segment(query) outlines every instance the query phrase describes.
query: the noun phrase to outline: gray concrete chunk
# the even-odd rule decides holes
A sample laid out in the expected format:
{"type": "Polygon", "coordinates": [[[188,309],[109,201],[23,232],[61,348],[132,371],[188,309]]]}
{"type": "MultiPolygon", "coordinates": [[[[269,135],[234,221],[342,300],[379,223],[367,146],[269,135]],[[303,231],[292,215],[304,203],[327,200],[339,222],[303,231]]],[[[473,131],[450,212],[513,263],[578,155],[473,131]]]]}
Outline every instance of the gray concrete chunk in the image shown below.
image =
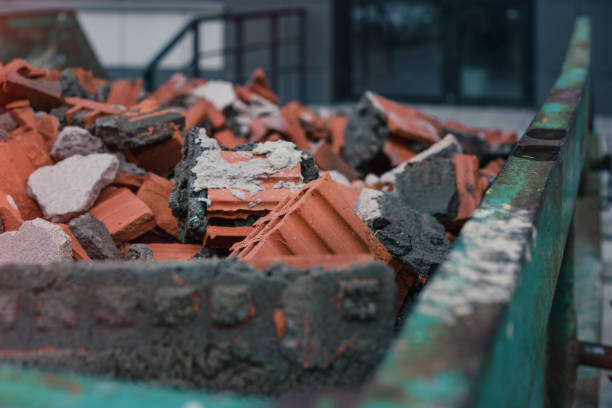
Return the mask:
{"type": "Polygon", "coordinates": [[[92,260],[117,260],[121,259],[121,255],[105,225],[100,220],[87,213],[71,220],[69,224],[69,228],[92,260]]]}
{"type": "Polygon", "coordinates": [[[75,126],[66,126],[61,131],[56,142],[51,150],[51,156],[56,161],[60,161],[75,155],[87,155],[95,153],[104,153],[108,151],[101,139],[90,134],[90,132],[83,128],[75,126]]]}
{"type": "Polygon", "coordinates": [[[55,222],[63,222],[88,210],[92,207],[102,189],[111,183],[115,178],[119,164],[118,160],[113,154],[105,154],[79,155],[72,156],[52,166],[45,166],[38,169],[31,174],[28,180],[28,194],[38,202],[46,219],[55,222]]]}
{"type": "Polygon", "coordinates": [[[38,218],[23,223],[19,230],[7,232],[0,234],[0,263],[39,263],[44,264],[56,261],[72,260],[72,245],[71,238],[58,226],[42,219],[38,218]]]}

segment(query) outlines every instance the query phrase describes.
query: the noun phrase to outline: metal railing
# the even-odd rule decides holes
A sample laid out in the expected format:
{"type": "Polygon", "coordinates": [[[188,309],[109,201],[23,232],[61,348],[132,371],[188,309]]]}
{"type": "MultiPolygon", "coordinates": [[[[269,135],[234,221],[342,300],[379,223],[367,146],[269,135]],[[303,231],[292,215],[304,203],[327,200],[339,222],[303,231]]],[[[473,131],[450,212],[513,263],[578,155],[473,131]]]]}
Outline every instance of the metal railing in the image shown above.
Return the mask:
{"type": "Polygon", "coordinates": [[[240,83],[245,80],[245,54],[268,49],[268,62],[265,70],[273,88],[277,90],[280,76],[294,72],[298,75],[298,98],[304,100],[306,85],[306,60],[307,38],[306,11],[302,9],[292,9],[276,9],[238,13],[228,12],[221,14],[199,16],[193,19],[188,23],[160,50],[143,71],[142,75],[146,89],[153,90],[156,86],[161,62],[185,37],[191,35],[192,39],[191,50],[191,57],[188,64],[181,71],[194,77],[200,77],[202,73],[200,66],[202,58],[221,55],[226,56],[233,55],[233,82],[240,83]],[[201,38],[200,24],[214,21],[223,21],[226,28],[224,34],[227,38],[230,29],[233,30],[233,45],[214,50],[202,51],[200,42],[201,38]],[[268,41],[246,42],[244,28],[246,23],[253,20],[267,20],[269,33],[268,41]],[[281,38],[279,31],[279,23],[281,19],[287,17],[296,17],[298,21],[297,28],[297,35],[281,38]],[[280,48],[289,45],[296,46],[298,50],[297,55],[297,61],[293,64],[285,66],[280,66],[280,48]]]}

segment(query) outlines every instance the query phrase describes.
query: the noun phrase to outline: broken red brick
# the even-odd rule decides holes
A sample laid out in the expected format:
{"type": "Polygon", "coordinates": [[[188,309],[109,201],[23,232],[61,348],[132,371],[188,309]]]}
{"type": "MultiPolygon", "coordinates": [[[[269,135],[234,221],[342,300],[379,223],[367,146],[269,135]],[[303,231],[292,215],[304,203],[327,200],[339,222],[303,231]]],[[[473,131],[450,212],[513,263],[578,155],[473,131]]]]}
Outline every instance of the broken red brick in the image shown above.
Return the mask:
{"type": "Polygon", "coordinates": [[[342,157],[333,151],[330,144],[327,141],[321,140],[313,148],[312,153],[315,161],[321,170],[335,170],[347,177],[349,181],[352,181],[359,178],[358,173],[347,164],[342,157]]]}
{"type": "Polygon", "coordinates": [[[19,100],[6,104],[5,108],[9,113],[18,126],[28,126],[33,129],[37,128],[36,127],[36,118],[30,106],[29,100],[19,100]]]}
{"type": "MultiPolygon", "coordinates": [[[[180,260],[186,260],[190,259],[203,248],[199,245],[171,243],[148,243],[147,245],[150,247],[153,253],[153,259],[157,261],[180,260]]],[[[129,249],[131,245],[127,245],[121,252],[125,255],[129,249]]]]}
{"type": "Polygon", "coordinates": [[[65,103],[72,108],[66,111],[65,115],[67,124],[71,125],[72,121],[76,114],[84,110],[89,111],[86,115],[83,116],[83,125],[87,127],[94,124],[99,117],[121,113],[121,109],[109,104],[102,103],[82,98],[72,97],[65,98],[65,103]]]}
{"type": "Polygon", "coordinates": [[[109,94],[106,101],[107,104],[121,105],[127,108],[131,108],[132,106],[136,105],[141,94],[143,83],[142,79],[138,79],[134,81],[128,80],[118,80],[112,82],[109,94]]]}
{"type": "Polygon", "coordinates": [[[208,119],[210,121],[213,130],[218,130],[223,128],[226,122],[225,117],[222,112],[215,107],[211,102],[203,98],[199,98],[196,102],[187,109],[184,114],[185,118],[185,128],[188,129],[193,126],[199,125],[204,119],[208,119]]]}
{"type": "Polygon", "coordinates": [[[336,184],[328,174],[308,184],[295,196],[285,198],[271,213],[255,222],[253,231],[247,238],[233,246],[231,256],[237,256],[248,262],[264,257],[291,255],[303,255],[316,256],[328,254],[370,254],[377,260],[387,264],[391,261],[391,255],[355,213],[352,208],[338,192],[336,184]]]}
{"type": "Polygon", "coordinates": [[[67,224],[56,223],[56,225],[60,226],[65,233],[71,238],[72,244],[72,255],[74,260],[81,261],[91,261],[91,259],[87,253],[81,245],[78,240],[73,234],[67,224]]]}
{"type": "Polygon", "coordinates": [[[479,135],[483,136],[489,145],[501,144],[504,145],[515,145],[518,141],[518,139],[515,131],[508,131],[504,132],[500,129],[491,129],[477,128],[466,125],[454,120],[447,120],[443,125],[445,129],[474,135],[479,135]]]}
{"type": "Polygon", "coordinates": [[[13,62],[4,66],[0,72],[0,105],[5,105],[15,100],[28,99],[32,107],[37,110],[49,110],[62,104],[61,93],[61,85],[59,81],[49,81],[40,77],[44,76],[45,71],[32,69],[26,62],[25,65],[18,63],[19,67],[13,66],[13,62]]]}
{"type": "Polygon", "coordinates": [[[142,168],[148,171],[153,172],[163,177],[168,177],[173,172],[174,168],[182,158],[181,150],[183,145],[183,138],[180,131],[176,130],[170,139],[152,145],[137,149],[132,152],[138,165],[142,168]]]}
{"type": "Polygon", "coordinates": [[[241,241],[249,235],[253,230],[253,226],[227,226],[207,225],[206,230],[206,234],[204,240],[204,246],[208,248],[229,248],[234,244],[241,241]]]}
{"type": "Polygon", "coordinates": [[[0,142],[0,185],[4,193],[10,195],[15,202],[24,220],[30,220],[42,216],[42,212],[37,203],[27,194],[27,181],[31,173],[39,167],[34,164],[28,155],[29,152],[15,138],[0,142]]]}
{"type": "Polygon", "coordinates": [[[56,116],[48,114],[43,116],[37,120],[36,127],[37,132],[42,136],[45,141],[47,149],[50,151],[57,140],[59,136],[59,120],[56,116]]]}
{"type": "Polygon", "coordinates": [[[342,150],[345,144],[345,132],[348,119],[346,116],[333,116],[328,119],[327,123],[330,130],[331,148],[336,154],[340,155],[342,154],[342,150]]]}
{"type": "Polygon", "coordinates": [[[478,157],[471,155],[461,154],[450,159],[453,163],[455,171],[458,203],[457,208],[456,222],[460,222],[469,219],[482,200],[482,191],[478,157]]]}
{"type": "Polygon", "coordinates": [[[246,144],[247,142],[246,138],[242,137],[236,137],[232,131],[228,129],[226,129],[213,133],[213,137],[218,141],[220,145],[225,146],[229,148],[234,148],[240,145],[246,144]]]}
{"type": "Polygon", "coordinates": [[[408,107],[370,92],[366,96],[371,100],[373,104],[384,112],[387,118],[387,123],[390,133],[395,136],[427,145],[431,145],[441,139],[442,126],[438,120],[425,114],[414,108],[408,107]]]}
{"type": "Polygon", "coordinates": [[[18,230],[23,222],[22,217],[12,197],[8,195],[0,189],[0,220],[2,221],[4,232],[9,231],[13,231],[18,230]]]}
{"type": "Polygon", "coordinates": [[[125,187],[129,188],[134,191],[139,189],[144,183],[148,176],[134,174],[122,173],[118,172],[112,185],[119,187],[125,187]]]}
{"type": "Polygon", "coordinates": [[[401,164],[415,156],[417,154],[409,148],[402,140],[394,137],[389,137],[386,142],[384,148],[384,152],[389,158],[393,167],[399,166],[401,164]]]}
{"type": "Polygon", "coordinates": [[[19,144],[21,148],[25,153],[35,168],[48,165],[52,165],[53,161],[50,156],[47,143],[44,137],[34,129],[28,126],[24,126],[11,131],[12,138],[9,142],[19,144]]]}
{"type": "MultiPolygon", "coordinates": [[[[310,144],[302,127],[299,121],[298,111],[294,105],[288,104],[277,113],[265,117],[263,122],[268,132],[278,132],[284,135],[301,149],[306,151],[310,150],[310,144]]],[[[255,141],[252,137],[250,141],[255,141]]]]}
{"type": "Polygon", "coordinates": [[[154,215],[157,226],[173,236],[177,238],[178,234],[177,220],[173,215],[168,203],[169,196],[175,184],[170,181],[155,174],[150,173],[138,191],[137,197],[150,207],[154,215]]]}
{"type": "Polygon", "coordinates": [[[271,102],[278,105],[280,101],[278,97],[271,88],[271,87],[266,77],[264,72],[261,68],[257,68],[251,77],[247,86],[250,91],[259,95],[271,102]]]}
{"type": "Polygon", "coordinates": [[[176,97],[190,93],[194,89],[198,86],[206,83],[205,79],[197,78],[193,78],[189,79],[183,74],[179,72],[174,74],[153,93],[153,98],[163,105],[169,105],[176,97]]]}
{"type": "Polygon", "coordinates": [[[249,104],[251,100],[252,92],[249,88],[237,84],[234,86],[234,90],[237,97],[243,102],[247,104],[249,104]]]}
{"type": "Polygon", "coordinates": [[[176,131],[184,127],[185,119],[183,115],[168,108],[161,108],[156,100],[148,98],[129,109],[118,114],[102,117],[96,120],[95,135],[103,140],[106,145],[120,149],[133,149],[153,145],[171,138],[176,131]]]}
{"type": "Polygon", "coordinates": [[[490,186],[499,173],[502,169],[505,164],[505,159],[501,158],[497,158],[497,159],[490,161],[487,165],[480,169],[480,184],[481,190],[483,195],[490,186]]]}
{"type": "Polygon", "coordinates": [[[312,110],[296,101],[294,101],[285,105],[284,109],[290,111],[292,116],[297,117],[299,123],[310,140],[317,140],[329,137],[329,130],[326,126],[326,123],[312,111],[312,110]]]}
{"type": "Polygon", "coordinates": [[[131,240],[139,236],[155,227],[155,218],[150,208],[132,192],[126,188],[119,188],[110,186],[103,190],[95,204],[89,211],[90,214],[104,223],[114,240],[117,244],[131,240]]]}

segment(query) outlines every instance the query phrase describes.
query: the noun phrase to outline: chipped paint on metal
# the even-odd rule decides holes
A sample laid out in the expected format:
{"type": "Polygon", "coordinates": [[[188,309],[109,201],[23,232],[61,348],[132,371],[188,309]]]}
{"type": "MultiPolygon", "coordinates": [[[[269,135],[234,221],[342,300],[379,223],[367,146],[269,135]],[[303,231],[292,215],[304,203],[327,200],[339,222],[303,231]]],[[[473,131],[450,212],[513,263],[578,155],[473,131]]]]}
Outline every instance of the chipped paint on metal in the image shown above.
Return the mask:
{"type": "Polygon", "coordinates": [[[474,214],[471,221],[463,228],[460,246],[450,254],[445,268],[432,285],[424,292],[419,305],[419,312],[427,315],[436,316],[450,323],[456,322],[457,317],[471,315],[480,305],[507,302],[511,298],[521,266],[520,262],[524,252],[524,242],[516,240],[517,236],[531,235],[533,227],[533,211],[517,209],[513,212],[511,207],[505,203],[499,209],[485,203],[474,214]],[[473,251],[461,250],[466,248],[479,248],[473,251]]]}

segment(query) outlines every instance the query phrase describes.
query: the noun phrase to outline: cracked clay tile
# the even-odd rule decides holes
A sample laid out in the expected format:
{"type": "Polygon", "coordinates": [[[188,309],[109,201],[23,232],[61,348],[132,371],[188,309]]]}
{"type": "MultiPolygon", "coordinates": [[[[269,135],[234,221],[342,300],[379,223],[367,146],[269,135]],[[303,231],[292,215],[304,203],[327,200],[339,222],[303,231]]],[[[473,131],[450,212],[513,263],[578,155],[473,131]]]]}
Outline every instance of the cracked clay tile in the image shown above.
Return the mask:
{"type": "Polygon", "coordinates": [[[110,186],[103,190],[95,204],[89,211],[90,214],[104,223],[116,244],[131,240],[154,228],[156,224],[153,213],[149,207],[133,193],[128,188],[119,188],[110,186]]]}
{"type": "Polygon", "coordinates": [[[233,246],[231,256],[237,256],[248,262],[262,256],[303,255],[317,256],[324,254],[370,254],[377,260],[386,264],[391,261],[391,256],[382,244],[354,212],[350,205],[338,191],[336,184],[328,174],[310,183],[293,197],[284,199],[270,214],[256,221],[254,230],[246,239],[233,246]]]}
{"type": "Polygon", "coordinates": [[[157,226],[165,231],[172,236],[177,237],[178,233],[177,219],[173,215],[168,203],[169,196],[175,185],[174,183],[153,173],[150,173],[140,188],[137,193],[137,197],[149,206],[154,215],[157,226]]]}

